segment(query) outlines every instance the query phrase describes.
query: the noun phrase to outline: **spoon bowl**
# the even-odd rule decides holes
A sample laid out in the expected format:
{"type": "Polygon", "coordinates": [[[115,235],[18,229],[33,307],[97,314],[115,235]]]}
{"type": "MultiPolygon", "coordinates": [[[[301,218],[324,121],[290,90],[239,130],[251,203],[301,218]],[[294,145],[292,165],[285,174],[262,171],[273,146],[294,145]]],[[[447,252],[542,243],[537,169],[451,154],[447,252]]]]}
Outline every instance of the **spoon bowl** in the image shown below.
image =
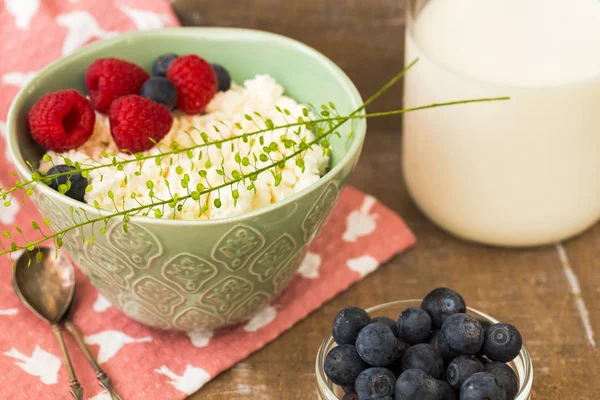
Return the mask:
{"type": "Polygon", "coordinates": [[[75,280],[74,269],[69,259],[59,252],[57,257],[55,249],[44,247],[37,247],[20,256],[13,271],[12,283],[16,293],[26,307],[39,317],[51,324],[59,323],[69,308],[73,298],[75,289],[75,280]],[[38,254],[42,257],[38,259],[38,254]]]}

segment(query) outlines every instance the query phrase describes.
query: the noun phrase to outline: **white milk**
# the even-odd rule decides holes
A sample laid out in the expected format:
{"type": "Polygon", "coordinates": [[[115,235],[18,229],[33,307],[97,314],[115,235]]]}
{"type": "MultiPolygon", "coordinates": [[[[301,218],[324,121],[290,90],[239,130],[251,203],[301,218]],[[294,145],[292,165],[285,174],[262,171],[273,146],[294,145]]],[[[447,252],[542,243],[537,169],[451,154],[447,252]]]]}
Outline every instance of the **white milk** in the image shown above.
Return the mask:
{"type": "Polygon", "coordinates": [[[409,20],[406,42],[406,62],[420,58],[405,80],[405,106],[410,107],[439,102],[481,97],[512,96],[509,101],[447,107],[404,114],[403,168],[409,191],[419,206],[431,219],[450,232],[467,239],[496,245],[525,246],[551,243],[582,232],[600,218],[600,0],[431,0],[411,24],[409,20]]]}

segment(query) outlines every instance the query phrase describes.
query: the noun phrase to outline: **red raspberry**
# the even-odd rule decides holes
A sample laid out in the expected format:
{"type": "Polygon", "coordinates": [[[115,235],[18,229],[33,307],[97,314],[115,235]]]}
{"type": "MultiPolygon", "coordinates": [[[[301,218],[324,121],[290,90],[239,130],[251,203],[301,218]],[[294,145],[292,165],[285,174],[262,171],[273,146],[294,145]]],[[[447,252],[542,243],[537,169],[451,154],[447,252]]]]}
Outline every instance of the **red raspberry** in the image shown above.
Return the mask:
{"type": "Polygon", "coordinates": [[[117,99],[111,104],[109,112],[109,118],[112,136],[116,144],[122,151],[126,150],[132,153],[144,151],[152,148],[155,144],[149,139],[152,138],[156,143],[163,139],[171,129],[173,122],[173,118],[169,109],[165,106],[156,102],[137,95],[128,95],[117,99]]]}
{"type": "Polygon", "coordinates": [[[85,84],[95,109],[101,112],[106,112],[114,100],[122,96],[139,93],[141,87],[145,81],[149,79],[150,75],[140,67],[132,63],[122,60],[114,58],[106,58],[96,60],[87,68],[85,76],[85,84]]]}
{"type": "Polygon", "coordinates": [[[28,121],[30,132],[34,140],[46,149],[61,152],[76,148],[84,144],[93,133],[96,116],[91,104],[83,95],[72,89],[68,89],[47,94],[41,97],[28,113],[28,121]]]}
{"type": "Polygon", "coordinates": [[[167,77],[176,87],[178,94],[177,108],[188,114],[196,114],[202,112],[217,92],[218,84],[216,73],[211,65],[205,60],[195,55],[186,55],[175,59],[170,65],[167,73],[167,77]]]}

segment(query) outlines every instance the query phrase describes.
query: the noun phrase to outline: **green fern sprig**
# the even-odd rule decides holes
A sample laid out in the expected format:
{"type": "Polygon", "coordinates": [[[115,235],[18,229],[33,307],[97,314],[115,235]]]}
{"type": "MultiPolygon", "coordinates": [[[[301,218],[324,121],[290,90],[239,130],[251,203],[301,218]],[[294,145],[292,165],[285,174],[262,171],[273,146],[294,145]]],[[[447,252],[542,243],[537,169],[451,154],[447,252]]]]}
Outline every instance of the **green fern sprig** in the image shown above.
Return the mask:
{"type": "MultiPolygon", "coordinates": [[[[47,175],[34,171],[29,181],[16,181],[14,186],[0,191],[0,196],[5,206],[9,206],[19,192],[24,192],[23,200],[33,194],[33,190],[37,184],[48,184],[54,179],[79,173],[87,178],[91,172],[113,167],[122,172],[128,164],[137,163],[138,167],[134,175],[141,175],[142,167],[147,161],[154,161],[162,170],[164,160],[171,167],[175,166],[184,194],[173,193],[168,180],[164,180],[169,194],[169,198],[157,198],[153,192],[154,184],[151,180],[146,182],[149,193],[150,202],[144,204],[132,196],[138,205],[133,207],[118,204],[112,192],[108,191],[108,196],[112,201],[115,211],[102,209],[96,200],[93,205],[99,216],[91,219],[83,207],[70,207],[71,223],[68,227],[50,232],[45,231],[52,226],[47,217],[41,222],[32,221],[30,226],[42,236],[34,240],[28,240],[20,227],[13,227],[20,240],[15,239],[9,231],[3,231],[2,235],[9,241],[9,246],[0,241],[0,255],[26,249],[30,250],[48,240],[54,240],[57,249],[62,246],[65,235],[77,229],[81,230],[82,243],[95,241],[95,226],[101,224],[100,233],[105,233],[111,220],[118,218],[122,219],[122,229],[127,233],[129,220],[134,216],[144,216],[163,217],[167,207],[173,209],[174,216],[189,201],[199,202],[204,197],[218,193],[212,202],[217,209],[221,206],[220,190],[229,189],[235,205],[239,196],[239,189],[242,184],[248,190],[256,190],[254,183],[262,173],[271,172],[276,187],[281,183],[281,171],[287,161],[295,159],[295,165],[303,170],[305,153],[318,145],[327,156],[331,153],[329,138],[333,135],[341,136],[338,130],[346,122],[360,119],[385,117],[430,108],[478,102],[505,100],[509,97],[476,99],[439,103],[418,107],[367,114],[363,110],[401,79],[418,60],[415,60],[380,89],[361,106],[348,115],[340,115],[332,102],[317,108],[310,104],[302,110],[302,116],[295,117],[286,109],[276,109],[283,117],[285,124],[276,125],[269,119],[258,113],[244,115],[244,119],[255,125],[257,130],[236,135],[232,132],[234,128],[241,131],[241,124],[231,127],[222,122],[213,128],[220,139],[210,140],[208,134],[200,132],[201,143],[196,142],[192,134],[187,132],[192,145],[186,147],[174,142],[167,146],[157,142],[158,154],[128,153],[122,154],[105,152],[101,154],[103,161],[92,164],[74,162],[67,157],[58,155],[65,164],[75,168],[71,171],[47,175]],[[202,157],[202,152],[212,147],[219,149],[230,144],[238,170],[226,171],[223,158],[216,172],[221,178],[220,184],[212,184],[206,180],[190,188],[191,177],[179,164],[177,159],[184,153],[188,158],[202,157]],[[280,137],[285,149],[280,149],[275,142],[263,147],[260,153],[241,154],[234,146],[234,141],[263,145],[264,134],[273,133],[283,131],[280,137]],[[302,139],[300,133],[303,127],[314,133],[315,139],[308,141],[302,139]],[[83,231],[84,226],[91,226],[92,236],[86,240],[83,231]],[[231,136],[223,136],[222,131],[228,132],[231,136]],[[259,162],[267,164],[259,167],[259,162]]],[[[58,186],[59,192],[66,193],[70,188],[71,183],[69,179],[66,184],[58,186]]],[[[200,215],[204,213],[209,206],[206,201],[200,208],[200,215]]],[[[206,178],[206,170],[199,170],[200,178],[206,178]]],[[[206,169],[212,167],[210,157],[205,165],[206,169]]],[[[53,162],[49,156],[44,161],[53,162]]],[[[125,185],[128,180],[127,174],[124,178],[125,185]]],[[[92,190],[91,184],[85,191],[92,190]]]]}

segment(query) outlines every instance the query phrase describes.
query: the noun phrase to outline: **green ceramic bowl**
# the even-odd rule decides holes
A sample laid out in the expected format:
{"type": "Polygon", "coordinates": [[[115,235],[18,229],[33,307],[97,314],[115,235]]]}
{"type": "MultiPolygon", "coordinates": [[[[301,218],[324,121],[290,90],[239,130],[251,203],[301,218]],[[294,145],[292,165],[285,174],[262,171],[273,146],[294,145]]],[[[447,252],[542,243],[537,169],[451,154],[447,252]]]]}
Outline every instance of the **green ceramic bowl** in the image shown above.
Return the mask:
{"type": "MultiPolygon", "coordinates": [[[[81,232],[69,233],[64,240],[64,246],[90,281],[112,304],[134,320],[156,328],[189,331],[215,328],[242,322],[275,299],[294,277],[311,241],[315,238],[338,200],[345,182],[357,162],[366,131],[365,120],[346,124],[341,131],[342,139],[332,139],[332,168],[319,182],[280,202],[237,217],[211,221],[181,221],[133,217],[127,234],[123,233],[120,220],[112,220],[106,235],[96,233],[96,241],[90,245],[81,244],[81,232]],[[348,139],[351,128],[355,133],[348,139]]],[[[285,88],[288,95],[303,103],[323,104],[332,101],[342,114],[350,113],[363,103],[358,91],[341,69],[323,55],[301,43],[278,35],[250,30],[211,28],[180,28],[154,31],[134,32],[97,42],[48,66],[21,90],[11,107],[8,118],[8,136],[9,148],[21,179],[30,180],[31,172],[25,161],[35,165],[45,151],[33,142],[27,130],[26,115],[31,106],[45,93],[72,87],[83,92],[83,75],[88,65],[98,58],[117,57],[131,61],[149,70],[154,59],[166,52],[198,54],[209,60],[227,66],[235,81],[240,82],[259,73],[269,73],[285,88]]],[[[70,222],[70,206],[79,207],[83,204],[57,193],[45,185],[38,185],[32,198],[43,216],[50,219],[53,229],[64,229],[70,222]]],[[[93,207],[83,205],[90,218],[99,216],[93,207]]],[[[89,237],[91,232],[88,228],[84,234],[89,237]]]]}

